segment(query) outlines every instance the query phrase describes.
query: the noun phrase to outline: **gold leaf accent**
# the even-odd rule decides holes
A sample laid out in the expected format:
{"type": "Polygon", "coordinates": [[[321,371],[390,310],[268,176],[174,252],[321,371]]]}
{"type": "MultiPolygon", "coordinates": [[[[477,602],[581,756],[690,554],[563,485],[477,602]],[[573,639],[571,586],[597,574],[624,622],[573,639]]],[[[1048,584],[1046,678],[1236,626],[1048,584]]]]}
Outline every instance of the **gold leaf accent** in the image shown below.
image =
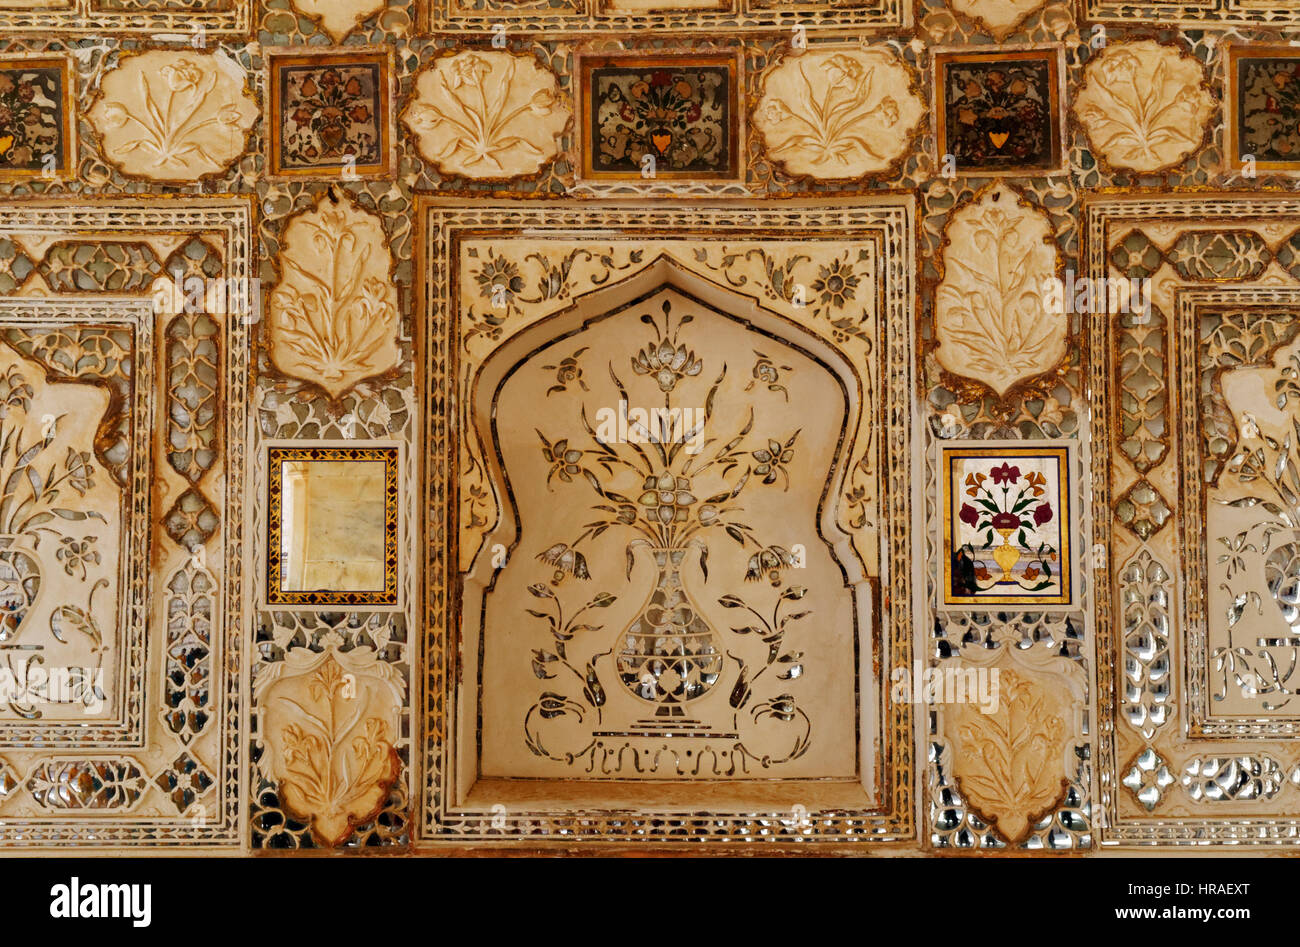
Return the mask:
{"type": "Polygon", "coordinates": [[[277,368],[289,375],[319,384],[334,399],[363,379],[381,374],[396,365],[400,357],[397,341],[400,317],[391,272],[393,260],[380,218],[357,206],[350,198],[326,194],[314,210],[296,215],[285,228],[283,248],[279,258],[281,279],[270,295],[268,323],[270,355],[277,368]]]}

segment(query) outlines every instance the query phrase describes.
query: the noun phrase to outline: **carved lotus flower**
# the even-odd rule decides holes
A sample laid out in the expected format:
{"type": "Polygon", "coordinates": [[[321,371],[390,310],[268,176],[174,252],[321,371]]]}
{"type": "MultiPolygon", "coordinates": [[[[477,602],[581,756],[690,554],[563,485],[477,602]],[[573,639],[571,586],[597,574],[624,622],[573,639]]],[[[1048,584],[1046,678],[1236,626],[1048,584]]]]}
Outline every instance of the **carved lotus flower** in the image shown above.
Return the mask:
{"type": "Polygon", "coordinates": [[[347,199],[325,196],[314,210],[298,214],[286,225],[279,262],[282,277],[270,295],[268,325],[270,354],[275,366],[288,375],[318,383],[335,399],[362,379],[383,373],[397,364],[400,354],[397,344],[399,317],[396,290],[390,277],[392,257],[381,219],[347,199]]]}
{"type": "Polygon", "coordinates": [[[498,51],[467,51],[439,59],[416,78],[414,99],[402,114],[402,121],[411,129],[421,154],[443,174],[488,180],[503,180],[535,174],[558,154],[558,138],[568,125],[572,114],[560,93],[557,77],[530,56],[498,51]]]}
{"type": "Polygon", "coordinates": [[[1200,147],[1215,104],[1201,64],[1181,50],[1152,41],[1113,43],[1087,64],[1084,84],[1072,106],[1097,156],[1116,169],[1148,173],[1175,167],[1200,147]]]}
{"type": "Polygon", "coordinates": [[[1056,277],[1058,255],[1047,216],[1020,200],[1016,191],[1001,183],[984,190],[976,200],[956,211],[948,224],[942,258],[944,275],[935,295],[936,334],[940,344],[935,355],[940,366],[949,372],[984,383],[1001,396],[1016,383],[1053,369],[1066,354],[1067,313],[1049,311],[1044,293],[1056,277]]]}
{"type": "Polygon", "coordinates": [[[103,156],[127,176],[158,181],[189,182],[223,171],[243,152],[247,133],[259,113],[238,65],[223,53],[154,50],[127,57],[101,81],[101,96],[86,116],[99,134],[103,156]]]}
{"type": "Polygon", "coordinates": [[[762,135],[767,154],[794,175],[805,175],[820,179],[854,179],[887,171],[906,151],[926,108],[913,90],[907,67],[889,50],[854,48],[808,52],[786,59],[768,73],[752,120],[762,135]]]}

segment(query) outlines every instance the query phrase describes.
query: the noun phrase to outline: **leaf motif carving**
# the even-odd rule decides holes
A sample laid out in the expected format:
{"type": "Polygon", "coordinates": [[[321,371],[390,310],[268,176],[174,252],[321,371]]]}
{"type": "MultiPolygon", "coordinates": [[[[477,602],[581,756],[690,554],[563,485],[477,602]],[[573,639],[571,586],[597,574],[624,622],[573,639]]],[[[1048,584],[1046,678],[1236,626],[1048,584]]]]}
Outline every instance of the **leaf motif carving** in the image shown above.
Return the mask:
{"type": "Polygon", "coordinates": [[[1045,5],[1046,0],[950,0],[950,5],[955,11],[981,23],[1000,41],[1013,32],[1017,27],[1045,5]]]}
{"type": "Polygon", "coordinates": [[[903,155],[926,108],[915,93],[906,67],[893,53],[880,49],[845,49],[803,53],[781,62],[765,76],[763,95],[754,113],[754,123],[763,136],[768,156],[784,165],[790,173],[822,179],[853,179],[886,171],[903,155]]]}
{"type": "Polygon", "coordinates": [[[315,209],[296,215],[286,227],[280,261],[281,279],[270,295],[269,313],[270,355],[277,368],[289,375],[319,384],[333,398],[338,398],[362,379],[381,374],[397,364],[400,354],[397,344],[399,321],[396,290],[390,276],[393,261],[381,220],[344,197],[325,195],[315,209]]]}
{"type": "Polygon", "coordinates": [[[391,666],[378,661],[371,649],[317,653],[295,648],[255,686],[265,750],[261,764],[277,782],[283,804],[290,813],[309,822],[317,839],[329,847],[340,845],[358,825],[370,820],[381,809],[402,766],[393,743],[397,736],[402,692],[400,676],[391,666]]]}
{"type": "Polygon", "coordinates": [[[104,156],[128,176],[156,181],[189,182],[224,171],[243,151],[247,132],[258,116],[257,106],[233,59],[223,53],[153,50],[122,58],[120,65],[103,78],[100,97],[86,115],[99,134],[104,156]]]}
{"type": "Polygon", "coordinates": [[[335,43],[339,43],[365,20],[382,10],[386,5],[385,0],[290,0],[294,9],[319,23],[321,28],[330,35],[335,43]]]}
{"type": "Polygon", "coordinates": [[[1043,684],[1004,667],[999,677],[1000,699],[992,713],[983,713],[977,704],[957,704],[950,712],[952,741],[956,746],[953,768],[962,797],[1012,845],[1024,840],[1040,818],[1059,804],[1069,786],[1062,766],[1069,733],[1065,718],[1066,708],[1043,684]]]}
{"type": "Polygon", "coordinates": [[[1021,201],[1015,190],[999,182],[983,191],[976,199],[955,212],[948,225],[943,253],[944,277],[936,293],[935,314],[938,364],[948,372],[982,382],[1001,396],[1015,384],[1053,369],[1066,356],[1067,316],[1062,306],[1052,313],[1045,299],[1055,277],[1059,256],[1051,235],[1051,223],[1041,211],[1021,201]]]}

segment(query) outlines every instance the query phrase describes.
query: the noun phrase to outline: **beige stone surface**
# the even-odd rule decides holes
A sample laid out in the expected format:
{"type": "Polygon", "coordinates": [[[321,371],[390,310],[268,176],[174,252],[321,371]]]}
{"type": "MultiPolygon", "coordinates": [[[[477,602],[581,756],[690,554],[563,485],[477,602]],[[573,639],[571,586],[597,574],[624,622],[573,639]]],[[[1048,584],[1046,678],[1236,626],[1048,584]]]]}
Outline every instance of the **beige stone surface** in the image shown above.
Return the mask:
{"type": "Polygon", "coordinates": [[[156,181],[192,182],[224,170],[243,152],[247,133],[259,113],[239,65],[224,52],[151,50],[135,55],[124,55],[116,68],[104,77],[99,97],[87,115],[99,137],[104,157],[129,176],[156,181]]]}

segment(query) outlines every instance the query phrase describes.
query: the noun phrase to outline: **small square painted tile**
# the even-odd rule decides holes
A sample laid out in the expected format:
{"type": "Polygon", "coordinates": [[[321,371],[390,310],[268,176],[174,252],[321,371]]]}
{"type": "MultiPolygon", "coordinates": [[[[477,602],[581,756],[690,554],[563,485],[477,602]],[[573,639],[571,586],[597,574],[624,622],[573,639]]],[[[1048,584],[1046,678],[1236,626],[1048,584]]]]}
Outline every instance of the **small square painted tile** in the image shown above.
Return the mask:
{"type": "Polygon", "coordinates": [[[68,59],[61,57],[0,57],[0,178],[62,177],[72,172],[75,163],[70,104],[72,80],[68,59]]]}
{"type": "Polygon", "coordinates": [[[651,180],[655,178],[698,179],[736,179],[739,175],[737,58],[729,54],[692,56],[616,56],[583,59],[582,70],[584,145],[583,176],[590,179],[651,180]]]}
{"type": "Polygon", "coordinates": [[[1055,50],[1036,50],[1015,54],[936,54],[936,87],[940,98],[937,118],[939,161],[951,154],[958,173],[1016,173],[1047,172],[1061,168],[1062,158],[1059,105],[1059,61],[1055,50]]]}
{"type": "Polygon", "coordinates": [[[319,177],[375,177],[389,174],[392,142],[389,89],[389,64],[386,52],[367,53],[283,55],[270,57],[272,100],[271,116],[270,169],[272,175],[319,177]]]}
{"type": "Polygon", "coordinates": [[[1059,446],[994,448],[945,446],[942,450],[944,505],[943,540],[944,562],[943,605],[994,606],[1018,604],[1069,605],[1072,600],[1070,533],[1070,472],[1068,447],[1059,446]]]}
{"type": "Polygon", "coordinates": [[[1234,165],[1241,166],[1244,156],[1251,156],[1257,166],[1265,169],[1300,170],[1300,49],[1270,47],[1256,50],[1233,47],[1229,60],[1230,79],[1228,101],[1230,138],[1235,146],[1231,155],[1234,165]]]}

